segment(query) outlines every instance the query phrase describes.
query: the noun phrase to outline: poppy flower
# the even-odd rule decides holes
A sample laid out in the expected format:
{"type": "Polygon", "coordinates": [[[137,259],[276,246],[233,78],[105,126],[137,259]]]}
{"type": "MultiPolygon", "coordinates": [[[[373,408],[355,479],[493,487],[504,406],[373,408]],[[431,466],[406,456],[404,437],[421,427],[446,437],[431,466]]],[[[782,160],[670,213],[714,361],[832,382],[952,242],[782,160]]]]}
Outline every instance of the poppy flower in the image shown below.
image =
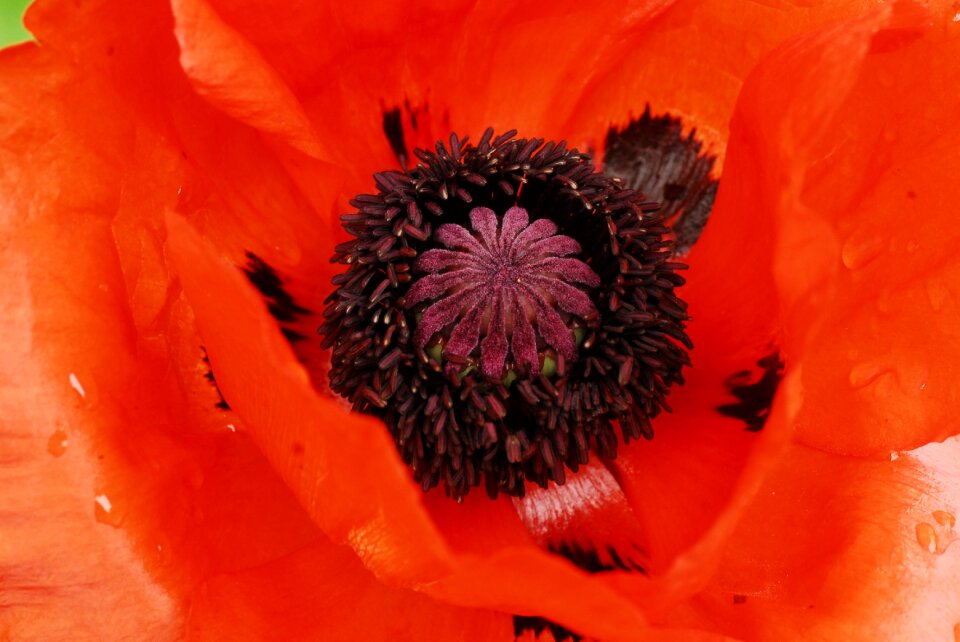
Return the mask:
{"type": "MultiPolygon", "coordinates": [[[[957,10],[942,4],[735,5],[729,2],[551,3],[374,4],[360,13],[341,5],[190,0],[80,3],[42,0],[26,16],[37,41],[0,52],[4,305],[1,631],[10,639],[510,639],[514,636],[605,639],[948,639],[960,635],[960,562],[956,545],[958,422],[957,232],[950,226],[960,132],[957,10]],[[589,451],[586,463],[514,487],[497,485],[497,499],[466,487],[420,489],[385,416],[336,394],[336,356],[315,335],[342,265],[328,262],[350,238],[339,217],[358,213],[375,172],[413,167],[413,151],[468,133],[479,147],[486,129],[566,142],[633,181],[643,173],[641,151],[687,174],[679,189],[655,195],[694,231],[675,225],[687,282],[653,278],[690,306],[675,318],[694,345],[662,412],[648,411],[653,438],[589,451]]],[[[516,353],[470,341],[439,321],[422,330],[422,351],[440,334],[495,380],[515,359],[519,377],[531,376],[551,349],[574,360],[586,348],[537,317],[538,341],[494,320],[516,353]]],[[[604,315],[615,290],[583,238],[558,225],[528,264],[543,290],[562,277],[604,315]],[[545,260],[579,259],[545,275],[545,260]]],[[[508,227],[507,209],[456,218],[444,238],[508,227]]],[[[591,326],[594,312],[566,289],[568,330],[591,326]]],[[[521,297],[513,287],[498,290],[488,315],[521,297]]],[[[447,261],[420,263],[418,280],[453,269],[447,261]]],[[[509,226],[527,229],[543,214],[511,213],[509,226]]],[[[425,307],[449,292],[421,286],[425,307]]],[[[512,464],[518,450],[505,444],[496,453],[512,464]]],[[[416,324],[430,313],[412,307],[403,312],[416,324]]],[[[625,391],[635,372],[611,374],[625,391]]]]}

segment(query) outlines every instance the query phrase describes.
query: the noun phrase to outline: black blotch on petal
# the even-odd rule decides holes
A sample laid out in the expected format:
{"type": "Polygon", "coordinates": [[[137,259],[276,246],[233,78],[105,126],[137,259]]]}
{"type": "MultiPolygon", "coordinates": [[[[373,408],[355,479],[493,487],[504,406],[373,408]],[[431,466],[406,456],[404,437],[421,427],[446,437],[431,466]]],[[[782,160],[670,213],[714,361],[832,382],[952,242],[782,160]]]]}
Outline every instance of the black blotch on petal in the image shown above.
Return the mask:
{"type": "Polygon", "coordinates": [[[393,151],[401,165],[404,167],[409,156],[406,145],[403,126],[401,110],[398,106],[390,110],[384,110],[382,124],[384,133],[393,151]]]}
{"type": "Polygon", "coordinates": [[[644,567],[633,561],[626,553],[622,554],[613,546],[606,546],[607,556],[604,560],[597,550],[591,546],[585,546],[578,544],[566,542],[558,545],[552,545],[548,547],[550,551],[567,559],[580,568],[590,573],[599,573],[613,571],[621,571],[646,573],[644,567]]]}
{"type": "Polygon", "coordinates": [[[719,406],[717,410],[723,415],[744,421],[747,431],[755,432],[762,430],[768,417],[770,408],[783,375],[784,364],[777,350],[756,362],[763,374],[753,382],[753,373],[747,369],[730,375],[725,383],[729,392],[737,399],[736,403],[719,406]]]}
{"type": "Polygon", "coordinates": [[[515,639],[519,639],[525,632],[532,632],[538,638],[544,631],[549,630],[557,642],[563,642],[568,640],[574,642],[580,642],[583,638],[578,634],[562,626],[544,618],[535,616],[526,616],[514,615],[513,619],[515,639]]]}
{"type": "MultiPolygon", "coordinates": [[[[311,312],[296,303],[292,296],[285,290],[282,280],[274,269],[254,253],[246,252],[248,262],[243,270],[248,279],[267,301],[269,313],[281,324],[295,322],[300,317],[311,312]]],[[[281,326],[282,333],[290,343],[302,340],[306,337],[295,330],[281,326]]]]}
{"type": "Polygon", "coordinates": [[[661,203],[661,212],[670,223],[675,238],[676,254],[686,254],[697,240],[706,224],[716,196],[718,181],[711,175],[717,157],[702,151],[703,143],[697,139],[695,128],[684,137],[682,121],[668,114],[653,116],[648,105],[640,119],[633,119],[622,131],[612,127],[607,134],[603,172],[623,179],[628,187],[643,193],[647,200],[661,203]]]}
{"type": "Polygon", "coordinates": [[[409,116],[411,128],[416,132],[419,128],[419,117],[421,112],[425,115],[429,113],[429,105],[425,103],[421,105],[417,106],[412,105],[409,100],[405,100],[404,105],[409,116]]]}
{"type": "Polygon", "coordinates": [[[306,338],[303,334],[295,330],[289,328],[285,328],[281,327],[281,332],[288,342],[293,343],[299,341],[301,341],[306,338]]]}
{"type": "Polygon", "coordinates": [[[219,399],[219,400],[215,405],[216,408],[223,410],[229,410],[230,406],[226,401],[221,392],[214,376],[205,347],[201,345],[201,350],[203,354],[202,359],[207,366],[207,370],[204,376],[213,386],[219,399]]]}

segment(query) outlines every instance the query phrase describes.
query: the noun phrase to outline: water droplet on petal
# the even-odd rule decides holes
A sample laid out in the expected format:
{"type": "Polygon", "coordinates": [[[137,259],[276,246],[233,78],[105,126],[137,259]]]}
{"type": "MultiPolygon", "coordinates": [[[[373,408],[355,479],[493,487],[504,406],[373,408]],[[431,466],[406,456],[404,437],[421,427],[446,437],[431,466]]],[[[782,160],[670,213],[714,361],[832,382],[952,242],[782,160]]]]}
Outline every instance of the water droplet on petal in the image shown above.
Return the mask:
{"type": "Polygon", "coordinates": [[[889,368],[876,362],[867,362],[858,364],[851,368],[849,375],[849,381],[852,387],[856,389],[862,388],[870,384],[881,376],[889,371],[889,368]]]}
{"type": "Polygon", "coordinates": [[[96,504],[108,515],[112,510],[112,503],[109,498],[105,495],[101,494],[96,496],[95,499],[96,504]]]}
{"type": "Polygon", "coordinates": [[[78,393],[81,398],[86,399],[86,392],[84,388],[81,384],[76,374],[72,372],[69,375],[69,382],[72,388],[78,393]]]}
{"type": "Polygon", "coordinates": [[[105,494],[97,494],[94,499],[94,510],[96,521],[115,527],[119,527],[122,518],[110,498],[105,494]]]}
{"type": "Polygon", "coordinates": [[[846,267],[852,270],[860,269],[874,260],[883,252],[886,241],[883,237],[870,237],[866,239],[859,239],[855,237],[848,240],[843,246],[841,256],[843,262],[846,267]]]}
{"type": "Polygon", "coordinates": [[[172,552],[172,548],[170,543],[170,539],[166,533],[160,533],[158,538],[156,541],[156,559],[158,564],[162,566],[168,565],[173,560],[172,552]]]}
{"type": "Polygon", "coordinates": [[[47,449],[48,453],[55,457],[61,457],[66,451],[69,441],[67,434],[62,430],[57,429],[50,437],[47,444],[47,449]]]}
{"type": "Polygon", "coordinates": [[[914,361],[902,360],[896,367],[894,371],[900,391],[906,396],[915,398],[920,396],[925,391],[929,377],[929,370],[926,366],[914,361]]]}
{"type": "Polygon", "coordinates": [[[295,241],[293,237],[287,237],[282,244],[275,244],[273,248],[277,255],[287,262],[292,265],[297,265],[302,261],[303,251],[300,245],[295,241]]]}
{"type": "Polygon", "coordinates": [[[936,522],[942,526],[945,526],[952,529],[956,523],[955,515],[947,511],[939,510],[935,510],[932,514],[936,522]]]}
{"type": "Polygon", "coordinates": [[[933,526],[926,522],[916,525],[916,537],[920,546],[931,553],[936,553],[938,546],[936,531],[933,526]]]}

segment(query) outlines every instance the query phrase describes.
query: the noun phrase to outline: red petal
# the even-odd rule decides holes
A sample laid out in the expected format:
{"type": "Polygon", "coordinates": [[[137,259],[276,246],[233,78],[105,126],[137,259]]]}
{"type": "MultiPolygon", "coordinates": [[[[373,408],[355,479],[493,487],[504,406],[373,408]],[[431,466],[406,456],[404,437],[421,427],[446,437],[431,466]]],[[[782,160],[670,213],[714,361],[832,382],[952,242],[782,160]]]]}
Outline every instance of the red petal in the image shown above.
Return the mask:
{"type": "Polygon", "coordinates": [[[188,607],[193,625],[212,611],[234,616],[220,624],[236,623],[239,612],[268,632],[282,629],[294,638],[325,631],[324,625],[377,633],[363,609],[376,609],[384,626],[438,632],[444,640],[458,633],[477,639],[502,639],[512,627],[507,616],[447,607],[407,591],[387,589],[363,569],[350,551],[329,545],[270,467],[228,415],[214,408],[215,393],[203,376],[202,352],[191,315],[165,271],[157,230],[147,225],[166,192],[150,182],[147,169],[166,157],[162,144],[155,140],[147,152],[133,148],[127,122],[102,85],[82,80],[32,44],[0,54],[4,95],[2,129],[4,174],[0,190],[17,215],[4,219],[1,271],[10,295],[0,331],[8,351],[0,362],[0,404],[5,420],[0,508],[4,518],[1,629],[15,639],[178,639],[188,607]],[[337,582],[338,617],[317,622],[314,608],[275,610],[260,582],[249,593],[222,591],[226,578],[234,590],[243,578],[283,580],[303,600],[315,601],[325,582],[337,582]],[[119,197],[121,177],[143,176],[128,193],[119,197]],[[304,577],[300,572],[335,569],[336,576],[304,577]],[[139,248],[138,262],[117,263],[117,249],[129,258],[139,248]],[[126,197],[139,196],[137,213],[127,210],[126,197]],[[223,603],[239,593],[252,604],[223,603]],[[111,219],[119,209],[125,222],[118,225],[111,219]]]}
{"type": "Polygon", "coordinates": [[[536,546],[509,499],[505,497],[493,502],[478,493],[468,494],[461,506],[433,492],[424,498],[435,522],[460,556],[458,572],[426,588],[429,593],[455,603],[492,606],[525,615],[546,617],[582,634],[604,639],[628,639],[643,632],[652,634],[636,607],[607,586],[601,577],[588,575],[572,566],[567,560],[542,551],[536,546]]]}
{"type": "Polygon", "coordinates": [[[572,0],[559,0],[551,3],[547,12],[539,3],[479,3],[474,6],[461,30],[461,34],[451,55],[453,64],[428,65],[420,76],[428,87],[444,87],[443,105],[450,109],[451,120],[457,130],[477,136],[489,125],[503,131],[514,128],[527,136],[563,137],[562,125],[593,74],[604,74],[619,60],[618,52],[628,49],[660,13],[674,3],[670,0],[646,0],[629,2],[606,0],[586,4],[572,0]],[[479,92],[475,83],[463,83],[464,74],[473,78],[483,78],[488,90],[479,92]]]}
{"type": "MultiPolygon", "coordinates": [[[[461,603],[488,605],[549,615],[597,634],[613,637],[626,637],[643,634],[642,618],[631,605],[608,588],[617,582],[601,583],[582,576],[557,560],[553,560],[525,544],[505,549],[490,559],[474,558],[457,550],[456,555],[448,555],[443,541],[421,514],[420,506],[414,496],[404,489],[405,478],[380,427],[370,422],[358,419],[344,419],[352,430],[363,435],[366,446],[373,444],[373,463],[352,456],[360,454],[351,436],[336,434],[335,452],[326,451],[317,456],[313,449],[327,446],[323,438],[316,438],[313,431],[303,434],[314,439],[304,451],[304,441],[294,438],[288,430],[302,419],[301,411],[321,422],[330,417],[341,419],[344,415],[334,408],[331,402],[316,398],[304,381],[301,371],[294,366],[286,346],[280,343],[274,326],[263,313],[262,305],[230,267],[215,258],[216,250],[199,242],[180,221],[181,231],[173,230],[174,254],[178,256],[186,280],[193,280],[192,298],[203,318],[208,337],[216,347],[211,349],[218,372],[225,375],[225,389],[232,398],[251,399],[259,405],[267,398],[280,404],[246,407],[246,414],[252,417],[262,445],[271,455],[275,465],[285,473],[298,495],[313,511],[314,516],[341,540],[350,540],[354,546],[361,548],[367,563],[379,571],[401,580],[433,578],[438,569],[446,570],[446,563],[456,572],[429,588],[436,594],[461,603]],[[357,461],[370,468],[364,478],[371,478],[370,486],[352,493],[329,492],[320,500],[312,482],[319,478],[320,488],[329,488],[334,480],[340,481],[347,467],[354,468],[357,461]],[[370,521],[377,507],[395,511],[387,524],[378,523],[371,529],[359,534],[357,528],[370,521]],[[414,568],[407,567],[397,556],[412,551],[417,552],[417,558],[409,562],[414,568]],[[407,542],[401,546],[393,542],[384,545],[377,537],[384,535],[407,542]],[[302,476],[298,471],[299,463],[305,463],[310,472],[302,476]],[[201,291],[206,283],[220,289],[214,293],[201,291]],[[210,309],[224,301],[230,305],[225,310],[210,309]],[[609,613],[609,617],[596,621],[595,613],[609,613]],[[371,435],[380,435],[380,441],[365,441],[371,435]],[[265,366],[269,375],[256,371],[258,366],[265,366]],[[191,266],[185,257],[198,260],[196,266],[191,266]],[[205,268],[212,268],[212,278],[203,273],[205,268]],[[317,473],[321,471],[332,471],[329,478],[317,473]],[[389,483],[390,487],[385,492],[379,483],[389,483]],[[386,482],[376,478],[378,474],[388,476],[386,482]],[[385,548],[391,548],[390,553],[382,557],[377,554],[385,552],[385,548]],[[251,358],[243,351],[251,349],[255,351],[251,358]],[[334,498],[328,507],[325,503],[330,496],[334,498]],[[435,546],[440,553],[429,552],[435,546]],[[426,577],[419,572],[428,570],[426,577]],[[373,508],[363,502],[372,502],[373,508]],[[345,453],[343,459],[336,458],[345,453]],[[421,548],[426,541],[426,549],[421,548]]],[[[149,246],[145,255],[149,269],[138,271],[129,258],[131,254],[125,253],[124,276],[128,281],[143,285],[143,289],[133,294],[140,297],[134,324],[139,329],[148,328],[161,318],[168,296],[173,296],[156,265],[160,255],[155,246],[149,246]]],[[[706,480],[718,480],[716,492],[708,486],[703,497],[706,514],[721,515],[720,525],[711,532],[712,542],[718,538],[713,534],[727,528],[739,500],[746,495],[736,491],[738,487],[749,487],[757,467],[748,467],[748,474],[739,480],[728,474],[716,477],[705,475],[706,480]],[[735,500],[732,509],[725,508],[730,497],[735,500]]],[[[664,568],[671,568],[668,560],[679,560],[686,565],[692,560],[709,562],[710,556],[685,556],[683,552],[705,527],[706,521],[698,516],[691,520],[677,519],[674,533],[651,530],[651,538],[660,544],[659,553],[664,568]],[[679,544],[670,547],[667,537],[678,533],[679,544]]],[[[252,227],[225,240],[220,239],[225,245],[242,244],[255,236],[258,217],[248,213],[267,210],[259,203],[237,217],[241,224],[252,227]]],[[[896,47],[907,47],[913,28],[904,27],[875,42],[877,47],[894,56],[897,52],[896,47]]],[[[747,333],[753,326],[742,327],[735,319],[718,314],[721,329],[724,322],[736,327],[755,343],[767,340],[771,324],[768,319],[761,319],[756,325],[760,332],[747,333]]],[[[297,209],[302,215],[291,217],[295,224],[277,235],[281,251],[296,247],[296,226],[309,215],[309,208],[297,209]]],[[[793,281],[789,275],[780,277],[791,304],[798,293],[806,295],[807,280],[793,281]]],[[[228,231],[237,228],[233,221],[219,222],[216,217],[203,214],[198,217],[211,232],[221,229],[228,231]]],[[[163,453],[165,462],[175,460],[164,440],[151,441],[149,430],[142,433],[144,443],[163,453]]],[[[211,144],[201,155],[200,166],[206,170],[215,165],[215,156],[210,153],[216,148],[211,144]]],[[[219,213],[243,208],[233,201],[228,208],[222,208],[215,200],[210,203],[200,199],[212,212],[219,213]]],[[[240,132],[241,139],[237,146],[247,150],[262,148],[250,142],[250,132],[240,132]]],[[[766,184],[758,179],[762,177],[740,178],[740,195],[746,194],[745,186],[766,184]]],[[[121,253],[125,244],[135,237],[130,230],[119,230],[121,253]]],[[[215,176],[229,175],[239,182],[243,180],[232,165],[228,171],[210,173],[215,176]]],[[[219,119],[210,119],[232,135],[239,132],[230,125],[224,127],[219,119]]],[[[94,193],[95,198],[104,198],[107,205],[113,205],[113,196],[94,193]]],[[[308,182],[305,172],[299,176],[297,185],[303,189],[308,182]]],[[[759,265],[769,264],[772,258],[761,251],[759,265]]],[[[744,343],[737,344],[743,356],[754,346],[744,343]]],[[[763,303],[770,301],[762,295],[757,298],[762,304],[750,309],[764,311],[763,303]]],[[[366,110],[361,117],[370,120],[377,108],[366,110]]],[[[117,505],[122,506],[122,500],[134,503],[132,498],[121,493],[117,505]]],[[[748,295],[742,295],[740,299],[733,299],[733,303],[750,303],[748,295]]],[[[199,131],[207,120],[189,121],[199,131]]],[[[651,505],[647,510],[656,515],[664,506],[651,505]]],[[[775,236],[770,224],[756,228],[775,236]]],[[[232,136],[210,136],[210,141],[229,140],[232,136]]],[[[738,446],[735,452],[745,460],[749,454],[738,446]]],[[[699,354],[721,353],[717,345],[699,354]]],[[[217,199],[230,190],[213,189],[217,199]]],[[[793,336],[793,340],[806,339],[800,329],[793,336]]],[[[520,21],[518,29],[522,31],[533,27],[520,21]]],[[[180,132],[192,132],[191,128],[179,123],[180,132]]],[[[264,536],[251,537],[249,541],[268,541],[264,536]]],[[[692,282],[691,287],[705,288],[706,278],[697,286],[692,282]]],[[[626,476],[635,481],[643,478],[632,473],[626,476]]],[[[484,108],[479,104],[468,108],[479,112],[484,108]]],[[[133,488],[134,484],[126,482],[118,486],[133,488]]],[[[708,473],[719,472],[719,468],[707,468],[708,473]]],[[[375,104],[372,99],[363,103],[368,107],[375,104]]],[[[394,82],[398,87],[403,84],[398,77],[394,82]]],[[[290,159],[283,156],[282,162],[289,165],[290,159]]],[[[104,366],[97,365],[95,369],[99,374],[104,366]]],[[[118,376],[119,372],[111,375],[107,370],[107,378],[118,376]]],[[[574,13],[568,17],[578,20],[578,14],[574,13]]],[[[288,257],[291,263],[296,263],[296,257],[288,257]]],[[[122,470],[136,470],[132,465],[122,470]]],[[[346,91],[335,96],[351,95],[346,91]]],[[[195,560],[202,560],[202,556],[197,554],[195,560]]],[[[377,131],[368,127],[364,132],[377,131]]],[[[729,280],[730,272],[722,275],[729,280]]],[[[719,368],[713,375],[721,375],[719,368]]],[[[670,471],[661,471],[669,477],[670,471]]],[[[217,497],[227,494],[217,492],[217,497]]],[[[371,54],[369,61],[377,57],[371,54]]],[[[132,326],[126,331],[132,334],[132,326]]],[[[163,514],[175,514],[172,510],[163,514]]],[[[285,576],[285,571],[276,577],[285,576]]],[[[657,520],[657,524],[667,521],[657,520]]],[[[211,186],[203,185],[204,190],[211,186]]]]}
{"type": "Polygon", "coordinates": [[[4,605],[0,626],[4,636],[16,639],[66,639],[80,635],[104,639],[117,636],[163,638],[174,636],[180,617],[179,605],[143,570],[135,545],[122,532],[95,520],[97,514],[109,523],[124,507],[112,504],[96,459],[116,453],[98,434],[100,423],[116,422],[118,401],[111,394],[130,372],[129,361],[114,360],[131,347],[130,321],[120,313],[125,307],[123,284],[113,259],[108,213],[116,208],[116,190],[100,177],[115,175],[121,138],[114,127],[91,128],[93,113],[111,113],[115,106],[96,91],[99,87],[77,80],[69,68],[33,44],[0,53],[3,100],[0,110],[0,160],[4,168],[0,181],[4,205],[0,270],[4,284],[0,404],[4,427],[0,435],[0,507],[4,532],[0,551],[0,600],[4,605]],[[111,617],[100,617],[106,607],[111,617]]]}
{"type": "MultiPolygon", "coordinates": [[[[245,36],[301,99],[322,141],[333,141],[330,151],[333,159],[352,173],[350,195],[371,187],[370,174],[398,164],[383,130],[383,113],[408,102],[423,107],[419,132],[407,131],[408,145],[431,126],[431,115],[425,103],[432,99],[422,70],[438,67],[436,61],[452,59],[451,50],[459,39],[437,37],[451,24],[462,24],[468,3],[446,3],[441,7],[407,3],[400,5],[377,3],[366,6],[362,12],[336,1],[278,5],[268,1],[236,3],[226,2],[212,3],[224,22],[245,36]]],[[[450,133],[445,125],[417,144],[432,146],[438,137],[445,137],[450,133]]],[[[444,105],[433,105],[437,119],[446,110],[444,105]]]]}
{"type": "Polygon", "coordinates": [[[165,115],[166,108],[191,91],[177,62],[177,50],[169,4],[156,0],[132,3],[119,0],[106,0],[94,3],[78,3],[67,0],[39,0],[31,5],[24,16],[25,25],[43,45],[82,66],[87,75],[100,77],[129,102],[148,116],[151,123],[160,128],[171,126],[165,115]]]}
{"type": "Polygon", "coordinates": [[[618,639],[643,626],[643,619],[635,607],[598,581],[530,545],[506,547],[489,556],[453,555],[421,506],[422,494],[411,482],[380,422],[340,410],[336,402],[320,397],[313,391],[259,299],[234,268],[217,258],[217,251],[197,235],[179,216],[168,216],[169,246],[196,314],[222,392],[246,423],[258,445],[324,531],[336,541],[351,544],[369,568],[383,579],[400,584],[418,583],[431,595],[456,604],[543,615],[590,634],[618,639]]]}
{"type": "Polygon", "coordinates": [[[525,527],[542,547],[583,557],[596,555],[596,561],[605,568],[644,571],[649,565],[648,555],[642,544],[645,539],[643,529],[617,481],[602,463],[590,462],[575,473],[569,473],[565,485],[545,488],[531,487],[524,498],[515,501],[517,512],[525,527]]]}
{"type": "Polygon", "coordinates": [[[401,74],[383,73],[401,68],[407,57],[421,64],[432,58],[433,64],[448,58],[434,57],[456,43],[455,39],[438,37],[442,27],[461,22],[471,3],[467,1],[437,3],[433,2],[373,3],[358,12],[355,7],[331,0],[279,5],[268,0],[249,0],[245,2],[214,0],[210,4],[227,24],[247,38],[297,94],[303,97],[321,94],[328,82],[340,75],[367,73],[372,77],[382,73],[386,85],[371,85],[369,89],[397,93],[402,83],[410,80],[401,74]],[[419,47],[411,51],[403,46],[406,40],[419,43],[419,47]]]}
{"type": "Polygon", "coordinates": [[[698,135],[720,157],[717,170],[722,168],[730,118],[744,79],[763,56],[788,39],[823,24],[863,12],[867,3],[851,2],[800,3],[786,2],[737,4],[733,12],[729,0],[708,0],[699,2],[677,2],[668,7],[646,30],[635,33],[609,67],[595,73],[578,96],[579,100],[566,123],[567,136],[578,144],[602,150],[605,135],[610,125],[623,125],[630,116],[639,117],[648,102],[655,113],[668,112],[683,119],[686,125],[697,129],[698,135]]]}
{"type": "Polygon", "coordinates": [[[502,131],[516,126],[529,135],[545,132],[561,133],[559,128],[593,71],[606,71],[630,43],[626,36],[634,36],[671,2],[606,2],[589,6],[567,1],[552,4],[548,13],[538,5],[456,3],[440,7],[429,3],[406,3],[401,7],[373,5],[358,13],[337,3],[315,3],[278,7],[273,3],[212,3],[224,22],[247,39],[305,103],[321,139],[340,143],[332,151],[342,153],[335,160],[354,171],[353,192],[363,188],[371,172],[396,164],[382,128],[384,111],[403,108],[407,147],[431,146],[452,129],[477,136],[489,125],[502,131]],[[463,82],[464,75],[485,79],[481,86],[463,82]],[[558,34],[577,33],[557,47],[558,34]],[[457,35],[439,37],[457,24],[457,35]]]}
{"type": "MultiPolygon", "coordinates": [[[[906,2],[877,10],[857,21],[828,28],[789,45],[764,63],[746,85],[733,127],[725,182],[753,184],[754,194],[726,192],[727,204],[762,222],[757,228],[740,220],[741,228],[760,234],[753,242],[774,247],[773,270],[786,323],[786,353],[789,366],[803,372],[804,403],[797,420],[801,440],[842,454],[884,454],[942,438],[960,431],[953,409],[960,403],[957,381],[960,358],[957,293],[960,264],[955,249],[960,239],[953,213],[960,191],[957,185],[960,97],[948,88],[960,83],[960,71],[951,63],[960,53],[952,11],[937,16],[931,27],[924,11],[906,2]]],[[[707,232],[715,238],[743,233],[709,228],[722,221],[720,204],[707,232]]]]}
{"type": "Polygon", "coordinates": [[[249,427],[254,439],[318,524],[338,543],[353,542],[367,566],[379,573],[411,581],[424,581],[444,573],[451,563],[448,550],[421,507],[419,491],[412,485],[389,437],[378,421],[343,411],[335,401],[317,396],[255,292],[244,282],[239,272],[217,257],[217,251],[197,235],[179,216],[167,216],[170,248],[194,310],[223,394],[249,427]]]}
{"type": "Polygon", "coordinates": [[[765,476],[781,455],[788,435],[789,417],[796,407],[796,387],[789,377],[783,383],[764,430],[759,433],[746,432],[741,422],[719,416],[710,400],[720,401],[716,385],[707,385],[708,377],[706,382],[694,380],[670,401],[677,404],[677,412],[657,418],[654,440],[625,447],[611,467],[627,496],[644,536],[638,543],[646,550],[650,573],[649,579],[620,574],[610,581],[641,605],[652,617],[680,602],[702,588],[714,572],[718,558],[734,527],[765,476]]]}
{"type": "Polygon", "coordinates": [[[118,197],[122,177],[139,176],[165,153],[157,140],[149,152],[132,148],[126,122],[101,85],[81,81],[35,46],[3,52],[4,122],[17,124],[2,131],[4,173],[0,190],[19,215],[4,220],[1,272],[10,294],[1,331],[8,352],[0,362],[0,404],[5,420],[0,508],[4,515],[1,629],[15,639],[177,639],[183,637],[185,613],[190,611],[191,637],[218,639],[230,625],[239,626],[230,637],[264,639],[282,630],[291,638],[356,631],[381,639],[379,631],[408,630],[434,633],[445,639],[503,639],[512,627],[507,616],[448,607],[406,590],[391,590],[374,579],[349,550],[329,545],[256,449],[225,413],[214,409],[215,393],[203,376],[202,353],[191,315],[165,271],[157,230],[147,225],[165,190],[143,193],[136,213],[127,210],[126,194],[118,197]],[[338,615],[317,620],[317,596],[324,596],[338,615]],[[138,262],[117,263],[117,247],[126,256],[141,248],[138,262]],[[125,221],[118,226],[111,220],[119,209],[125,221]],[[205,616],[232,615],[205,622],[205,616]]]}
{"type": "Polygon", "coordinates": [[[673,611],[670,621],[715,628],[751,640],[807,639],[830,640],[950,640],[960,622],[960,550],[955,517],[960,509],[960,477],[955,466],[960,454],[960,441],[953,438],[942,444],[932,444],[889,461],[866,461],[836,456],[799,445],[793,447],[764,485],[738,528],[711,587],[690,606],[673,611]]]}
{"type": "Polygon", "coordinates": [[[238,33],[223,22],[204,0],[173,0],[172,6],[176,23],[176,33],[180,46],[180,62],[197,92],[214,106],[240,121],[277,137],[309,155],[318,157],[328,155],[297,99],[257,50],[238,33]]]}
{"type": "MultiPolygon", "coordinates": [[[[213,110],[196,93],[181,69],[169,3],[148,1],[132,3],[115,0],[82,4],[57,0],[41,0],[33,4],[24,19],[43,45],[81,63],[89,76],[100,78],[120,96],[126,108],[153,131],[180,159],[150,157],[165,164],[165,171],[184,162],[196,171],[180,177],[178,209],[197,216],[204,230],[233,253],[240,249],[255,251],[271,265],[282,269],[297,266],[316,281],[326,283],[332,273],[327,260],[342,229],[333,214],[345,172],[323,163],[314,161],[284,146],[272,146],[256,131],[213,110]],[[217,209],[217,216],[206,217],[208,210],[217,209]]],[[[186,11],[200,6],[182,5],[185,27],[215,31],[229,40],[230,29],[208,13],[186,11]]],[[[197,68],[214,74],[217,65],[202,57],[190,59],[209,64],[197,68]]],[[[287,114],[293,107],[274,104],[270,107],[287,114]]],[[[311,302],[317,295],[315,284],[309,288],[311,302]]],[[[148,156],[156,151],[144,144],[148,156]]]]}
{"type": "Polygon", "coordinates": [[[216,251],[197,237],[184,222],[172,215],[168,220],[172,252],[195,308],[223,393],[245,419],[256,440],[323,529],[357,549],[367,566],[389,582],[427,582],[422,588],[433,596],[457,604],[545,616],[586,634],[612,639],[628,639],[646,628],[642,617],[635,607],[600,579],[591,577],[529,544],[505,546],[482,558],[464,552],[452,558],[418,505],[421,495],[412,487],[382,426],[369,419],[346,414],[312,392],[255,295],[234,270],[215,257],[216,251]],[[335,423],[323,417],[337,416],[335,423]]]}
{"type": "Polygon", "coordinates": [[[324,540],[267,564],[213,577],[199,588],[197,600],[193,602],[188,623],[188,640],[265,640],[269,639],[378,640],[393,639],[406,640],[501,641],[507,639],[512,628],[510,616],[493,612],[452,607],[410,590],[392,588],[377,580],[359,561],[351,550],[324,540]]]}
{"type": "MultiPolygon", "coordinates": [[[[123,190],[120,217],[116,225],[125,275],[138,275],[141,252],[161,253],[161,244],[149,244],[143,228],[160,229],[159,213],[172,206],[185,212],[232,256],[251,250],[280,272],[297,303],[312,310],[321,309],[332,272],[328,259],[343,231],[333,214],[344,172],[308,158],[287,146],[270,144],[260,133],[212,109],[194,91],[180,67],[169,7],[164,3],[133,3],[63,4],[56,0],[35,3],[26,19],[45,45],[80,61],[90,77],[99,77],[122,97],[123,104],[114,111],[131,111],[146,128],[137,137],[132,153],[138,158],[123,190]],[[149,209],[155,218],[140,216],[149,209]]],[[[139,298],[135,313],[144,323],[164,305],[162,282],[137,291],[139,298]]],[[[298,344],[298,356],[314,363],[322,362],[316,342],[298,344]]],[[[319,322],[304,320],[296,329],[312,336],[319,322]]],[[[319,380],[321,367],[314,369],[319,380]]]]}

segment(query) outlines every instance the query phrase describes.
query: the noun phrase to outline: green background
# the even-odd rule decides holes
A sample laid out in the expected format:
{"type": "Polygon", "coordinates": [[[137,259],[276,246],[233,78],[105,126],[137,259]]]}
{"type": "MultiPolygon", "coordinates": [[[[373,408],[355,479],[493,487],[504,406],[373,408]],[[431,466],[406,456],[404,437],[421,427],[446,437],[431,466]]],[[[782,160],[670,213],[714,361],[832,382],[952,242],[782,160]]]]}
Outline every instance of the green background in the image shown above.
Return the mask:
{"type": "Polygon", "coordinates": [[[0,46],[4,46],[24,41],[30,39],[30,34],[22,27],[22,16],[25,9],[30,3],[31,0],[0,0],[0,46]]]}

